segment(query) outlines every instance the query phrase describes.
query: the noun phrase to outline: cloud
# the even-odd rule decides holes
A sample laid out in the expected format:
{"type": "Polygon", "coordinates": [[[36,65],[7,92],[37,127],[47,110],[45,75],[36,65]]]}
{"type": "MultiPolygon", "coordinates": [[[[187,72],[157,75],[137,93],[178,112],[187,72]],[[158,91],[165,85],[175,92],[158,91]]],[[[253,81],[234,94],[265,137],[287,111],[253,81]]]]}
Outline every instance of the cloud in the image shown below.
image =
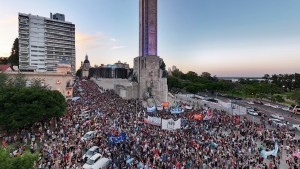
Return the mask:
{"type": "Polygon", "coordinates": [[[75,36],[76,38],[76,42],[78,43],[89,42],[97,40],[102,40],[100,39],[104,40],[105,39],[105,35],[103,33],[99,32],[98,32],[94,34],[88,34],[77,31],[75,36]]]}
{"type": "Polygon", "coordinates": [[[105,50],[103,49],[114,50],[125,48],[125,46],[120,44],[118,44],[118,40],[115,38],[108,37],[108,36],[101,32],[99,32],[92,34],[85,33],[78,31],[76,33],[76,47],[78,51],[79,52],[83,52],[85,53],[90,51],[91,50],[95,50],[100,49],[105,50]]]}
{"type": "Polygon", "coordinates": [[[77,31],[75,36],[76,42],[76,46],[77,50],[82,51],[88,52],[90,50],[99,48],[103,48],[107,47],[107,42],[108,42],[107,38],[103,33],[99,32],[93,34],[89,34],[78,31],[77,31]]]}
{"type": "Polygon", "coordinates": [[[111,49],[113,50],[122,49],[120,48],[125,48],[125,46],[121,46],[115,45],[116,46],[112,46],[111,49]]]}
{"type": "Polygon", "coordinates": [[[17,24],[18,22],[18,17],[16,16],[9,16],[5,18],[0,20],[0,25],[6,25],[17,24]]]}
{"type": "Polygon", "coordinates": [[[117,50],[125,47],[124,45],[120,44],[119,40],[115,38],[109,36],[104,33],[100,32],[92,33],[87,33],[79,31],[76,31],[75,40],[76,38],[76,62],[77,68],[80,66],[80,62],[84,60],[84,57],[86,53],[90,56],[90,58],[89,56],[90,61],[96,58],[104,56],[112,52],[112,50],[117,50]]]}

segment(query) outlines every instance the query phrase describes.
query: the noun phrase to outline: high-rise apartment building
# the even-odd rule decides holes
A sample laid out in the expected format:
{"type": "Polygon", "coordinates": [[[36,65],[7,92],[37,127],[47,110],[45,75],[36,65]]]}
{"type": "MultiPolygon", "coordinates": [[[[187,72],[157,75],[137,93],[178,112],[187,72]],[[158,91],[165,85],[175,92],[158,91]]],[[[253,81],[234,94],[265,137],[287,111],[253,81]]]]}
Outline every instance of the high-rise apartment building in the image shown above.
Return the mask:
{"type": "Polygon", "coordinates": [[[46,71],[56,71],[56,66],[60,61],[65,60],[71,65],[71,70],[75,73],[75,64],[76,60],[75,53],[75,25],[70,22],[66,22],[64,14],[54,14],[50,13],[50,18],[43,17],[34,15],[28,14],[19,13],[19,69],[22,71],[37,71],[41,72],[46,71]]]}

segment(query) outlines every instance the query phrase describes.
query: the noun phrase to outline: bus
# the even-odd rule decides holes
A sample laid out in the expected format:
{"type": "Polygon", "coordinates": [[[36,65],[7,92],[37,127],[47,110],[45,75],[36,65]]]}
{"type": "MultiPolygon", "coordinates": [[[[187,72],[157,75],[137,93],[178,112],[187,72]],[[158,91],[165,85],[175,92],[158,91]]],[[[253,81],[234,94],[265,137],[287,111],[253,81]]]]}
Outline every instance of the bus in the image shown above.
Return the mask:
{"type": "Polygon", "coordinates": [[[291,113],[300,115],[300,106],[298,105],[296,105],[290,109],[290,111],[291,113]]]}

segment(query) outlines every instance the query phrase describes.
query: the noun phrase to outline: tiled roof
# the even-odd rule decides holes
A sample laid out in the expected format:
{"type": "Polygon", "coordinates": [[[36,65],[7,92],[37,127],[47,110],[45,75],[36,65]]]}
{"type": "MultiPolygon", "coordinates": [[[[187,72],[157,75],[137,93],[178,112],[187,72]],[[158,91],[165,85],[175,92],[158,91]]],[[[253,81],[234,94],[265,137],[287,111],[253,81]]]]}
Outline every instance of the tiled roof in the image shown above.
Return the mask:
{"type": "Polygon", "coordinates": [[[0,65],[0,71],[5,71],[11,66],[8,64],[6,65],[0,65]]]}

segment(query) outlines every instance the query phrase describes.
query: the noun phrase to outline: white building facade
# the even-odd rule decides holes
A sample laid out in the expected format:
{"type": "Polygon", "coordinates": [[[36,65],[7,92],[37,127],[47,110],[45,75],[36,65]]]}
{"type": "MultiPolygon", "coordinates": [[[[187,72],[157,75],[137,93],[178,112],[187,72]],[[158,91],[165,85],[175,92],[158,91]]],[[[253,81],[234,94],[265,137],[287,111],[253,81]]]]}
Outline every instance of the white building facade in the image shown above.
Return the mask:
{"type": "Polygon", "coordinates": [[[34,15],[28,14],[19,13],[19,69],[22,71],[35,71],[39,72],[52,71],[56,71],[57,65],[61,60],[66,60],[71,66],[72,72],[75,72],[76,53],[75,52],[75,25],[70,22],[66,22],[63,14],[50,14],[50,18],[43,17],[34,15]]]}

